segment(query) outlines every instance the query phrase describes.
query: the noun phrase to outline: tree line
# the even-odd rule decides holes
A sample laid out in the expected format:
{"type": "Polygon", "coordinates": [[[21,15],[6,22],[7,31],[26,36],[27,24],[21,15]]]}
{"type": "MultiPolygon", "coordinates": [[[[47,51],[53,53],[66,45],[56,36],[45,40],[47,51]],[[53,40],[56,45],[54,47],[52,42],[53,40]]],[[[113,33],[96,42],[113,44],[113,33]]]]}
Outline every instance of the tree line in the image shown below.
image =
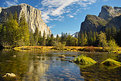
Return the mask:
{"type": "Polygon", "coordinates": [[[39,28],[36,28],[34,33],[30,32],[28,27],[27,20],[26,22],[24,11],[22,14],[20,19],[18,19],[18,16],[16,11],[13,15],[11,12],[5,20],[4,18],[2,23],[0,23],[0,44],[3,46],[29,46],[27,45],[33,46],[37,46],[35,45],[42,46],[53,46],[61,43],[67,46],[104,46],[109,42],[107,41],[112,41],[116,43],[120,46],[121,46],[121,29],[119,30],[116,29],[116,27],[106,27],[105,31],[97,32],[91,32],[93,31],[85,32],[79,32],[78,37],[74,37],[71,35],[66,33],[62,33],[61,36],[57,35],[56,36],[55,38],[53,34],[49,35],[46,35],[46,32],[40,33],[42,32],[37,29],[39,28]]]}

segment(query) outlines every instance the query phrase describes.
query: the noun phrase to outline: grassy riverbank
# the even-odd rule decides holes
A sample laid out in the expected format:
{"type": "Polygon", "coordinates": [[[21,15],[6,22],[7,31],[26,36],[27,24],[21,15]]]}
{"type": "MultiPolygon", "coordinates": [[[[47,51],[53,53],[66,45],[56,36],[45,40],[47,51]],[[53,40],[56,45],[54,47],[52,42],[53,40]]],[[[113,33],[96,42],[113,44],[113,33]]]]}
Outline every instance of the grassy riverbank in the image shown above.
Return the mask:
{"type": "MultiPolygon", "coordinates": [[[[19,51],[34,51],[41,52],[54,51],[58,51],[58,49],[57,50],[55,46],[20,46],[22,47],[17,47],[13,48],[14,50],[19,51]]],[[[89,46],[91,47],[87,46],[83,47],[77,46],[66,46],[62,49],[64,50],[59,50],[60,51],[78,51],[91,52],[104,52],[103,48],[101,47],[95,47],[89,46]]],[[[118,53],[120,53],[121,51],[121,47],[119,47],[118,51],[119,49],[118,53]]],[[[117,53],[117,52],[116,51],[116,53],[117,53]]]]}

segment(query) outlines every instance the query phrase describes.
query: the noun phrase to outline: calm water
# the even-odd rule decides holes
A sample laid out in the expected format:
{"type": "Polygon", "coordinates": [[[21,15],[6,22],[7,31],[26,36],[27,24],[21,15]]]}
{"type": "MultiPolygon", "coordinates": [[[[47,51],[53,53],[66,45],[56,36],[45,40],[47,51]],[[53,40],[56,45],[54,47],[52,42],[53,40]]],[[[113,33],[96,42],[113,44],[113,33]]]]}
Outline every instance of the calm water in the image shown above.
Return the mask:
{"type": "MultiPolygon", "coordinates": [[[[98,65],[98,64],[86,67],[83,67],[78,65],[74,63],[69,62],[68,60],[72,60],[74,57],[71,56],[74,55],[79,55],[83,53],[75,52],[59,52],[41,53],[37,53],[33,52],[29,53],[17,52],[10,50],[4,50],[0,52],[0,76],[2,76],[6,73],[13,73],[17,75],[18,77],[18,81],[121,81],[121,68],[119,67],[120,68],[111,69],[102,67],[98,65]],[[59,58],[60,53],[61,54],[63,54],[67,55],[66,59],[59,58]]],[[[87,53],[89,54],[85,54],[88,56],[99,62],[101,62],[106,59],[109,58],[113,58],[113,59],[121,61],[121,57],[119,54],[118,56],[114,54],[109,54],[103,53],[105,54],[99,53],[87,53]]]]}

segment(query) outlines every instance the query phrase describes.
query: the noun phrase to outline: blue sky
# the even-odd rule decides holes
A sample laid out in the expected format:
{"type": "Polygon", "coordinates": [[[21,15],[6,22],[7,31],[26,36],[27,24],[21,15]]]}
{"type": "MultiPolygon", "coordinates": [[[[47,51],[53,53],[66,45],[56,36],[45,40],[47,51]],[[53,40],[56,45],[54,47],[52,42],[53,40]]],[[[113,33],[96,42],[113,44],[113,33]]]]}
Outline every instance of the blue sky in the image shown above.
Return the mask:
{"type": "Polygon", "coordinates": [[[101,10],[101,7],[104,5],[108,5],[113,7],[116,6],[121,7],[121,0],[0,0],[0,7],[8,7],[10,6],[19,4],[24,3],[28,4],[40,10],[41,10],[42,14],[42,17],[43,19],[50,28],[52,32],[54,35],[59,34],[61,34],[61,32],[66,32],[72,34],[79,31],[80,29],[81,22],[83,22],[85,18],[85,16],[88,14],[95,15],[99,16],[98,15],[101,10]]]}

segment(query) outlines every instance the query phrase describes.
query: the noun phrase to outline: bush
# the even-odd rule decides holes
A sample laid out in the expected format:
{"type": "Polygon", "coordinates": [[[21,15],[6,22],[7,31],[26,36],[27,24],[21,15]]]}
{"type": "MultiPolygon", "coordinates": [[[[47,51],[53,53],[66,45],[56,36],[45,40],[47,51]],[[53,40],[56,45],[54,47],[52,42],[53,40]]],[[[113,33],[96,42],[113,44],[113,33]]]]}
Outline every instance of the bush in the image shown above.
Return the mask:
{"type": "Polygon", "coordinates": [[[55,43],[54,47],[55,46],[54,48],[57,50],[64,50],[65,44],[63,44],[60,42],[56,43],[55,43]]]}
{"type": "Polygon", "coordinates": [[[116,40],[111,40],[108,42],[108,46],[107,51],[110,52],[118,52],[118,48],[119,48],[115,41],[116,40]]]}
{"type": "Polygon", "coordinates": [[[96,62],[96,61],[89,57],[87,57],[83,55],[82,55],[80,56],[79,56],[76,58],[74,60],[75,63],[83,65],[89,65],[97,63],[96,62]]]}

